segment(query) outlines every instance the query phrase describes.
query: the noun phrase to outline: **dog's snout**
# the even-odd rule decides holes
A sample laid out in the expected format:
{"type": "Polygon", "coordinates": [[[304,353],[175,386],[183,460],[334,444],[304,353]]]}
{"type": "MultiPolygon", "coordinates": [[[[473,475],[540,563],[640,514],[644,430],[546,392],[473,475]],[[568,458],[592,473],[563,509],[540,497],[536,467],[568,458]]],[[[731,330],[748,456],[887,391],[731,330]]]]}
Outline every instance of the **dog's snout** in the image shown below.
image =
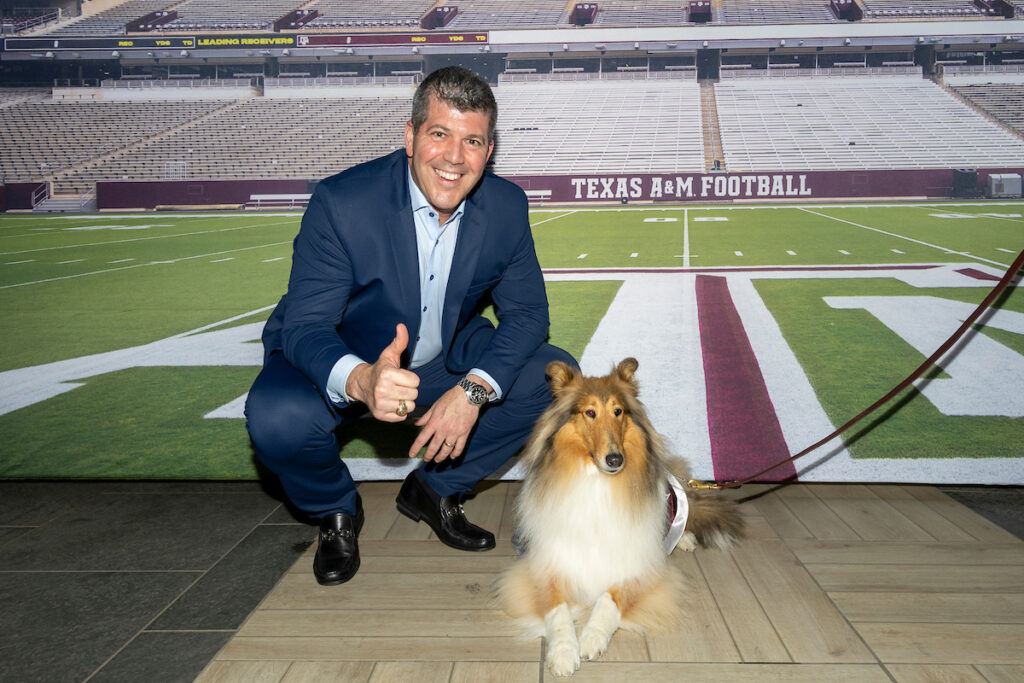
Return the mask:
{"type": "Polygon", "coordinates": [[[622,467],[624,460],[623,454],[618,453],[610,453],[605,458],[605,462],[610,469],[616,470],[622,467]]]}

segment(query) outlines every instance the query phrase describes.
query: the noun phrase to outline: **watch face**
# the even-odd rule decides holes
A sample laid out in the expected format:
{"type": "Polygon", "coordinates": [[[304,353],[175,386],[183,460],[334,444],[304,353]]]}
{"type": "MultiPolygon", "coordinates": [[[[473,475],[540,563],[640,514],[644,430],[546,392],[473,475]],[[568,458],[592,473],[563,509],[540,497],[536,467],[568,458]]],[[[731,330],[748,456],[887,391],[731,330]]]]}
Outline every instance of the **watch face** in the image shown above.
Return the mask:
{"type": "Polygon", "coordinates": [[[481,405],[485,403],[487,399],[487,393],[484,387],[467,379],[462,379],[459,384],[466,392],[468,401],[474,405],[481,405]]]}

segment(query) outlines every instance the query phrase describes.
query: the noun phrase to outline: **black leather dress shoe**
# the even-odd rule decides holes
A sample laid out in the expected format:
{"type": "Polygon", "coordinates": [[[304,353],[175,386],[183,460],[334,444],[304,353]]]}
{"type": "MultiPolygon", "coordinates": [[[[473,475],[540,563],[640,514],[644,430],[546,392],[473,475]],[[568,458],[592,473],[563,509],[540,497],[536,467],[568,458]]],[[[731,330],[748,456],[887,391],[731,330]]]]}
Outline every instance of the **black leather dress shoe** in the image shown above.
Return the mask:
{"type": "Polygon", "coordinates": [[[466,519],[460,495],[440,496],[422,481],[417,470],[407,476],[396,499],[397,509],[404,515],[415,521],[423,521],[427,523],[442,542],[449,546],[460,550],[475,551],[489,550],[495,548],[495,539],[493,533],[472,524],[466,519]]]}
{"type": "Polygon", "coordinates": [[[336,585],[349,581],[359,569],[360,561],[358,546],[358,536],[364,521],[364,517],[361,499],[357,498],[357,513],[355,517],[344,513],[335,513],[323,518],[320,524],[318,546],[314,560],[314,575],[320,585],[336,585]]]}

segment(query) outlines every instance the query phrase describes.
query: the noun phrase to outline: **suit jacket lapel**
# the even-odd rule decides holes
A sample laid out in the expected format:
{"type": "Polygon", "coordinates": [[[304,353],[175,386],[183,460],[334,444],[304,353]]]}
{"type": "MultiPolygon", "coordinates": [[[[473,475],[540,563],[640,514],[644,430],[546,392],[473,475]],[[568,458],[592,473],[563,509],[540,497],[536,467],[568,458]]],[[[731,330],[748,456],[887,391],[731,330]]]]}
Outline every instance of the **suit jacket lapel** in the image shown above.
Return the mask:
{"type": "Polygon", "coordinates": [[[406,357],[411,358],[420,323],[420,280],[415,228],[411,208],[407,180],[405,159],[403,155],[402,162],[396,165],[396,181],[395,186],[397,193],[395,199],[399,209],[387,218],[386,224],[393,257],[401,309],[410,335],[410,342],[406,357]]]}
{"type": "Polygon", "coordinates": [[[476,200],[468,200],[459,228],[458,237],[451,270],[446,291],[442,325],[442,347],[447,349],[453,337],[462,303],[472,279],[487,229],[484,210],[476,200]]]}

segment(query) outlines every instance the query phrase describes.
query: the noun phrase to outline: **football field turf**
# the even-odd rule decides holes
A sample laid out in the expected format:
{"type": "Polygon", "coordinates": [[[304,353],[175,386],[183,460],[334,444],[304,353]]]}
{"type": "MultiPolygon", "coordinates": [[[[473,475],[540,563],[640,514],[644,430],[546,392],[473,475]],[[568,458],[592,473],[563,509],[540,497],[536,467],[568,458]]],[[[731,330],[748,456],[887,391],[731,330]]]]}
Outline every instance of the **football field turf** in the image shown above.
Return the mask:
{"type": "MultiPolygon", "coordinates": [[[[798,424],[785,415],[807,412],[808,395],[834,426],[843,423],[923,361],[929,340],[967,305],[979,302],[1024,245],[1024,202],[956,204],[794,205],[675,208],[539,209],[530,213],[538,254],[548,277],[552,341],[582,359],[586,371],[603,371],[610,348],[635,348],[641,364],[642,399],[665,410],[654,422],[679,450],[689,450],[685,413],[713,409],[703,383],[687,383],[684,360],[677,369],[671,359],[693,356],[709,373],[708,349],[692,343],[694,322],[657,307],[667,285],[689,293],[693,282],[724,278],[746,331],[739,343],[753,349],[790,450],[806,445],[798,424]],[[801,378],[790,392],[785,378],[776,381],[770,339],[783,340],[801,378]],[[620,305],[640,291],[637,305],[620,305]],[[802,381],[813,393],[798,393],[802,381]]],[[[0,215],[0,304],[7,322],[0,332],[0,477],[254,479],[256,472],[239,406],[261,363],[260,327],[286,286],[299,213],[172,213],[47,216],[0,215]]],[[[892,409],[846,443],[854,460],[1014,459],[1023,457],[1024,297],[1014,289],[999,302],[1000,310],[957,355],[965,370],[933,373],[934,395],[912,390],[892,409]]],[[[400,458],[413,436],[408,428],[379,430],[367,420],[343,446],[346,459],[400,458]]],[[[710,477],[709,466],[698,457],[697,471],[710,477]]],[[[715,325],[715,318],[703,315],[701,325],[715,325]]]]}

